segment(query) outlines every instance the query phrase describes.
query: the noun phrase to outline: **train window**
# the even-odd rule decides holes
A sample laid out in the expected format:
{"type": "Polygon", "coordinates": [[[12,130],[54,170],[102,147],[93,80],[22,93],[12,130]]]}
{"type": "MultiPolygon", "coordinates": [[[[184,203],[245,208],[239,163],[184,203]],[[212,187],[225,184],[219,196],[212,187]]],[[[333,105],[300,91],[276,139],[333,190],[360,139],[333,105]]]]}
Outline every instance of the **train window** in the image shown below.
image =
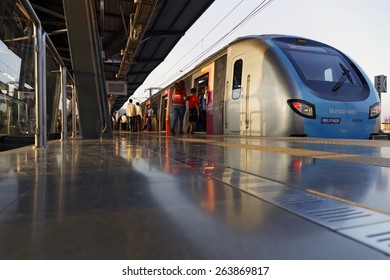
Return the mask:
{"type": "Polygon", "coordinates": [[[337,53],[322,53],[295,51],[288,51],[291,60],[299,74],[310,88],[314,90],[313,93],[322,98],[343,101],[362,100],[367,98],[368,91],[363,87],[358,73],[356,73],[352,65],[337,53]],[[339,81],[343,81],[340,85],[339,81]],[[347,75],[348,78],[343,77],[347,75]]]}
{"type": "Polygon", "coordinates": [[[315,41],[305,40],[304,44],[298,44],[296,38],[279,38],[274,40],[277,46],[283,51],[290,61],[297,73],[305,84],[312,90],[311,93],[322,99],[342,101],[357,101],[366,99],[370,93],[368,84],[363,75],[352,61],[347,57],[337,50],[331,47],[315,41]]]}
{"type": "Polygon", "coordinates": [[[241,95],[242,81],[242,76],[243,62],[241,58],[234,63],[233,79],[232,88],[232,99],[239,99],[241,95]]]}
{"type": "MultiPolygon", "coordinates": [[[[291,50],[290,54],[292,58],[303,75],[306,80],[311,81],[328,81],[335,82],[340,78],[342,74],[342,70],[339,65],[339,63],[347,64],[341,58],[340,56],[328,54],[312,53],[308,53],[292,51],[291,50]],[[328,79],[332,78],[332,80],[328,79]],[[327,75],[324,74],[327,73],[327,75]]],[[[348,79],[345,83],[351,83],[348,79]]]]}

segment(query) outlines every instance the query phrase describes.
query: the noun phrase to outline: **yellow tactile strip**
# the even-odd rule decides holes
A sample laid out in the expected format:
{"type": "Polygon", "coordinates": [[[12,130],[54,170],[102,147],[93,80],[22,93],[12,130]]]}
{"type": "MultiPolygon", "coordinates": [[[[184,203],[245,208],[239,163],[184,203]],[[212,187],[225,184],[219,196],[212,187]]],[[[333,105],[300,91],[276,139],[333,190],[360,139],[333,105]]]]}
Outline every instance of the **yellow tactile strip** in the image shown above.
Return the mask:
{"type": "Polygon", "coordinates": [[[333,145],[337,145],[356,146],[377,147],[390,147],[390,141],[380,140],[356,140],[334,139],[303,139],[299,138],[283,139],[278,138],[273,140],[284,141],[303,143],[324,144],[333,145]]]}
{"type": "Polygon", "coordinates": [[[225,142],[207,139],[191,138],[178,138],[178,140],[185,141],[203,143],[226,147],[232,147],[256,150],[264,151],[269,152],[280,153],[297,156],[306,156],[316,158],[328,158],[330,159],[337,158],[358,157],[358,155],[350,154],[343,154],[339,153],[310,150],[294,148],[284,147],[279,147],[260,145],[239,143],[225,142]]]}

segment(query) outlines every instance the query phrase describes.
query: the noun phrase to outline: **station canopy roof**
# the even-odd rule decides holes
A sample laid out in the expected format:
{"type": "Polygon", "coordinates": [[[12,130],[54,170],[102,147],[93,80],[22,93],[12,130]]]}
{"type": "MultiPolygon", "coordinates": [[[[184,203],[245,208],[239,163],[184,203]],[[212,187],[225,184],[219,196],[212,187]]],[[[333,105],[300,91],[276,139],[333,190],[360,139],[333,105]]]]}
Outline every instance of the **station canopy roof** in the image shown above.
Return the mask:
{"type": "MultiPolygon", "coordinates": [[[[147,77],[166,57],[186,32],[215,0],[116,0],[115,0],[96,0],[95,7],[103,51],[105,80],[118,80],[117,74],[120,68],[122,57],[129,35],[129,29],[131,14],[135,14],[137,6],[134,2],[138,3],[155,2],[152,12],[144,29],[135,52],[123,78],[119,78],[127,82],[127,96],[118,96],[113,107],[118,110],[144,81],[147,77]]],[[[43,26],[71,74],[73,70],[70,55],[63,4],[63,0],[30,0],[30,1],[43,26]]]]}

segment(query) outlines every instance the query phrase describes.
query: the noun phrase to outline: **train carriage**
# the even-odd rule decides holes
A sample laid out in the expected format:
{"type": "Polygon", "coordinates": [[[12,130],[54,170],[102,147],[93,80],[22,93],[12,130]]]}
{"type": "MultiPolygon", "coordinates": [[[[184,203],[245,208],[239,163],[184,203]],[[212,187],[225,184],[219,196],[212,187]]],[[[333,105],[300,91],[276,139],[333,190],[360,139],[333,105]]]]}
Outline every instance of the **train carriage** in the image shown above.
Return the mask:
{"type": "MultiPolygon", "coordinates": [[[[234,134],[256,136],[304,136],[326,138],[343,138],[368,139],[370,135],[379,132],[380,100],[372,84],[359,66],[350,58],[331,46],[305,38],[281,35],[261,35],[241,37],[205,60],[192,70],[177,80],[185,80],[187,92],[194,86],[200,93],[206,84],[209,89],[207,99],[206,134],[234,134]]],[[[174,82],[157,94],[160,102],[152,101],[159,104],[158,129],[169,133],[171,117],[171,98],[174,82]]],[[[188,125],[186,116],[185,127],[188,125]]],[[[155,95],[152,99],[157,100],[155,95]]]]}

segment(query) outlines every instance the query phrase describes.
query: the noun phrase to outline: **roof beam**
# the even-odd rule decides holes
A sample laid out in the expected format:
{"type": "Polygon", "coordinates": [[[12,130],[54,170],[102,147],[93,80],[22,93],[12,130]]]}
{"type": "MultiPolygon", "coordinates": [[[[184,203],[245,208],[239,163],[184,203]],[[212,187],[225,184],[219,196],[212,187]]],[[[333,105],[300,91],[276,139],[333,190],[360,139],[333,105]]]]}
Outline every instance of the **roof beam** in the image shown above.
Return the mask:
{"type": "Polygon", "coordinates": [[[164,38],[174,36],[180,36],[180,37],[185,35],[185,32],[181,31],[177,31],[161,30],[152,30],[154,31],[149,31],[145,32],[144,39],[145,41],[145,38],[156,37],[160,37],[164,38]]]}
{"type": "Polygon", "coordinates": [[[31,3],[31,4],[35,10],[38,10],[52,16],[60,19],[65,20],[65,16],[62,14],[55,12],[51,10],[35,4],[31,3]]]}
{"type": "Polygon", "coordinates": [[[165,60],[161,58],[155,58],[151,59],[150,57],[150,59],[146,58],[141,58],[143,59],[138,59],[133,61],[133,64],[142,63],[160,63],[165,60]]]}
{"type": "Polygon", "coordinates": [[[117,78],[122,79],[127,75],[129,68],[133,61],[136,52],[142,39],[157,2],[156,0],[134,0],[134,4],[136,5],[136,10],[135,14],[132,14],[130,18],[130,30],[125,49],[121,52],[123,56],[120,68],[116,76],[117,78]]]}

